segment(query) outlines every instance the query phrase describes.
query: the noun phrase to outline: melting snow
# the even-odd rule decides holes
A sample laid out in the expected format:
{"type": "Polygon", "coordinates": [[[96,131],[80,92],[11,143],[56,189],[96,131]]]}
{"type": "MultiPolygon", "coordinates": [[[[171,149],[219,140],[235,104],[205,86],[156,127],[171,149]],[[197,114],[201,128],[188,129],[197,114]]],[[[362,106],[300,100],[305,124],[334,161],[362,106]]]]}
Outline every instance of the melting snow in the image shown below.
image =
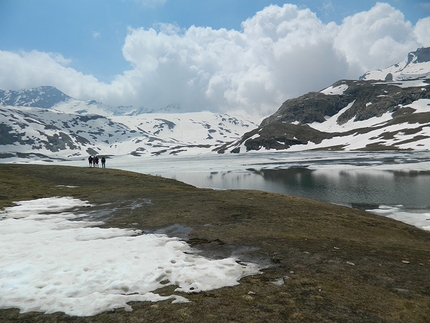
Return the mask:
{"type": "Polygon", "coordinates": [[[370,209],[366,211],[379,215],[380,215],[400,221],[420,228],[426,230],[430,231],[430,213],[419,210],[409,210],[405,209],[402,205],[394,206],[388,206],[382,205],[377,209],[370,209]]]}
{"type": "Polygon", "coordinates": [[[422,99],[415,101],[405,107],[410,107],[414,109],[415,109],[415,113],[417,113],[430,112],[430,99],[422,99]]]}
{"type": "Polygon", "coordinates": [[[348,85],[346,84],[342,84],[336,87],[331,86],[319,92],[327,95],[341,95],[348,89],[348,85]]]}
{"type": "Polygon", "coordinates": [[[133,301],[156,301],[171,299],[175,302],[187,302],[186,298],[177,295],[161,296],[155,293],[157,289],[169,285],[177,285],[176,292],[196,292],[236,285],[241,277],[259,273],[258,265],[251,264],[240,264],[233,258],[213,260],[198,256],[190,246],[183,241],[160,234],[143,234],[139,231],[113,228],[105,229],[95,227],[97,223],[79,220],[78,216],[69,210],[76,207],[89,206],[87,202],[65,197],[55,197],[19,202],[17,206],[7,208],[0,215],[0,243],[2,247],[0,253],[0,308],[19,308],[22,312],[37,311],[49,313],[60,311],[69,315],[89,316],[117,308],[132,309],[127,303],[133,301]]]}
{"type": "Polygon", "coordinates": [[[419,87],[428,85],[429,84],[424,81],[426,80],[407,80],[403,81],[387,82],[378,82],[374,84],[386,84],[400,87],[402,88],[419,87]]]}

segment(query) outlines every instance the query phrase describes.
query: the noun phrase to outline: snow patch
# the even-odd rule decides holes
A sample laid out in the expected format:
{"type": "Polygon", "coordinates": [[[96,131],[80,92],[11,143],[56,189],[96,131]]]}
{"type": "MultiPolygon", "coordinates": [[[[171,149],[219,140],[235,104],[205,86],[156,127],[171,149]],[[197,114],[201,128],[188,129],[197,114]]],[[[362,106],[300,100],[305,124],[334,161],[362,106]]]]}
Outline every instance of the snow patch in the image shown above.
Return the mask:
{"type": "Polygon", "coordinates": [[[390,206],[385,205],[381,205],[378,209],[370,209],[366,211],[379,215],[383,216],[415,226],[424,230],[430,231],[430,213],[419,210],[409,210],[405,209],[402,205],[390,206]]]}
{"type": "Polygon", "coordinates": [[[331,86],[319,92],[326,95],[343,95],[344,92],[348,89],[348,85],[346,84],[342,84],[340,85],[335,87],[331,86]]]}
{"type": "Polygon", "coordinates": [[[153,292],[158,289],[170,285],[177,285],[176,292],[199,292],[238,284],[239,279],[245,276],[259,273],[259,267],[254,264],[239,263],[233,258],[211,260],[198,255],[186,242],[160,234],[143,234],[139,231],[114,228],[97,228],[95,222],[79,220],[81,216],[71,210],[76,207],[89,206],[87,202],[68,197],[52,197],[16,203],[17,206],[6,208],[0,215],[0,243],[2,247],[0,251],[0,309],[19,308],[21,312],[35,311],[49,313],[60,311],[69,315],[82,316],[90,316],[117,308],[133,309],[127,303],[134,301],[147,301],[154,302],[169,299],[179,302],[187,302],[186,298],[178,295],[162,296],[153,292]]]}

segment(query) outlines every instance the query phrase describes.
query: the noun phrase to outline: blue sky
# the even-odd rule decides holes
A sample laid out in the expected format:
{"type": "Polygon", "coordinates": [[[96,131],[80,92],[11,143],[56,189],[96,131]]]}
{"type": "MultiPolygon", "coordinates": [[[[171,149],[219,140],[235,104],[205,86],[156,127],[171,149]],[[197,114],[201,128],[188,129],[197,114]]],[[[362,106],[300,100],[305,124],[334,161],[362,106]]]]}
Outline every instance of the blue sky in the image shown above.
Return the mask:
{"type": "MultiPolygon", "coordinates": [[[[1,0],[0,5],[0,50],[4,56],[3,63],[0,59],[0,71],[11,74],[0,79],[0,88],[17,88],[42,85],[53,85],[73,96],[84,99],[90,99],[90,93],[82,88],[93,88],[94,99],[110,101],[114,104],[163,105],[168,101],[152,102],[149,95],[137,96],[127,101],[126,97],[158,78],[167,85],[161,70],[161,57],[167,58],[166,53],[190,51],[192,45],[193,56],[177,58],[186,65],[177,66],[177,73],[185,73],[182,82],[195,85],[198,80],[200,95],[192,101],[215,109],[216,104],[224,109],[253,101],[252,97],[240,97],[255,91],[245,87],[259,76],[268,77],[262,66],[268,64],[266,60],[256,61],[260,41],[268,35],[257,31],[273,24],[280,26],[287,20],[290,24],[289,34],[282,34],[285,41],[316,50],[315,42],[320,41],[323,47],[329,41],[341,57],[339,62],[344,65],[330,78],[322,79],[315,87],[341,76],[350,77],[368,68],[383,67],[376,64],[391,64],[419,46],[430,46],[425,35],[429,30],[430,2],[425,0],[396,0],[376,2],[367,0],[353,1],[338,0],[326,1],[299,0],[295,1],[233,0],[43,0],[1,0]],[[238,45],[231,37],[241,38],[238,52],[228,54],[233,56],[247,53],[243,46],[253,48],[254,54],[247,66],[259,66],[248,79],[235,80],[246,71],[234,69],[220,72],[206,60],[202,66],[196,63],[196,46],[202,46],[202,52],[222,41],[224,48],[232,48],[238,45]],[[347,48],[347,32],[357,33],[356,39],[361,40],[358,29],[367,28],[367,19],[372,29],[379,29],[364,43],[363,61],[355,54],[353,48],[347,48]],[[376,44],[386,47],[386,51],[397,51],[398,55],[391,54],[385,59],[375,59],[376,44]],[[57,73],[52,70],[51,77],[44,72],[37,80],[35,68],[44,69],[58,65],[57,73]],[[82,85],[68,85],[52,76],[63,72],[62,78],[70,78],[82,85]],[[305,44],[294,36],[296,30],[302,28],[302,36],[309,41],[305,44]],[[318,28],[327,30],[333,37],[328,41],[323,33],[318,33],[318,28]],[[19,65],[14,73],[6,67],[14,62],[19,65]],[[192,65],[199,69],[193,77],[189,75],[192,65]],[[156,71],[148,66],[158,60],[156,71]],[[203,30],[210,31],[210,36],[202,36],[203,30]],[[218,91],[219,99],[213,99],[214,91],[218,91]],[[244,27],[244,22],[248,22],[248,33],[244,27]],[[377,27],[383,20],[386,27],[377,27]],[[286,10],[285,4],[294,4],[286,10]],[[375,64],[370,64],[372,57],[375,64]],[[230,32],[221,33],[225,29],[230,32]]],[[[264,81],[267,95],[277,95],[270,105],[315,88],[310,86],[288,92],[279,90],[282,85],[267,85],[281,80],[264,81]]],[[[189,97],[182,99],[178,96],[169,99],[184,106],[193,100],[189,97]]],[[[299,59],[292,48],[285,59],[299,59]]],[[[272,38],[271,56],[276,47],[282,44],[272,38]]],[[[337,64],[328,58],[321,60],[322,64],[337,64]]],[[[329,55],[327,48],[321,47],[322,55],[329,55]]],[[[161,96],[164,92],[160,85],[155,89],[161,96]]],[[[177,83],[181,81],[181,77],[176,75],[177,83]]],[[[224,66],[224,62],[219,61],[219,66],[224,66]]],[[[274,71],[278,68],[274,66],[270,69],[274,71]]]]}

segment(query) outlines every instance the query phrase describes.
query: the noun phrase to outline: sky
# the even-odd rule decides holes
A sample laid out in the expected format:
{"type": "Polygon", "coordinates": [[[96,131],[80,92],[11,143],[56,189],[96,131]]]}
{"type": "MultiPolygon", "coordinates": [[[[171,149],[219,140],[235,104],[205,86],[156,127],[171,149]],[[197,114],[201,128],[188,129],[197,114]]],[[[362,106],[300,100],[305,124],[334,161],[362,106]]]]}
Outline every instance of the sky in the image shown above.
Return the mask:
{"type": "Polygon", "coordinates": [[[84,220],[82,215],[71,209],[84,206],[88,210],[91,206],[88,202],[68,197],[52,197],[19,202],[0,213],[0,240],[2,247],[0,251],[0,309],[11,308],[19,308],[21,312],[34,311],[48,313],[61,312],[75,316],[90,316],[118,308],[133,309],[127,303],[135,301],[147,301],[154,302],[170,299],[175,303],[188,302],[187,298],[179,295],[178,292],[193,293],[237,285],[242,277],[259,273],[260,266],[250,263],[238,263],[236,258],[210,259],[201,256],[185,242],[177,238],[161,234],[142,234],[137,230],[96,227],[100,222],[84,220]],[[178,286],[173,294],[166,296],[159,295],[155,291],[170,284],[178,286]]]}
{"type": "Polygon", "coordinates": [[[1,0],[0,5],[0,89],[15,90],[46,85],[54,86],[76,99],[87,100],[93,99],[112,106],[129,105],[157,109],[174,104],[186,111],[212,111],[266,116],[276,111],[286,99],[322,89],[341,79],[356,79],[370,69],[383,68],[405,60],[408,53],[422,47],[430,46],[430,2],[426,0],[349,1],[341,0],[322,1],[308,0],[283,1],[271,0],[110,0],[1,0]]]}

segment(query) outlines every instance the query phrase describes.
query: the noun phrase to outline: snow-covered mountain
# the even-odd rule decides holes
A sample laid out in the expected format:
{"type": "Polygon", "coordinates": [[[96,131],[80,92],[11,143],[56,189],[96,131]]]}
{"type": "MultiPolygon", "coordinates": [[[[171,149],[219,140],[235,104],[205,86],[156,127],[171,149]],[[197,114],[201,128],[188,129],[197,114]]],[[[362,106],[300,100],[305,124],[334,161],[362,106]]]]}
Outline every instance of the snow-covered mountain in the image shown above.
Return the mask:
{"type": "Polygon", "coordinates": [[[73,113],[82,115],[91,114],[95,114],[107,116],[137,116],[142,114],[153,113],[181,113],[181,107],[173,105],[169,105],[163,108],[157,110],[143,107],[127,106],[116,106],[116,107],[107,105],[94,100],[83,101],[70,98],[67,100],[59,102],[51,107],[54,109],[66,113],[73,113]]]}
{"type": "Polygon", "coordinates": [[[399,81],[415,79],[426,79],[430,78],[430,47],[417,49],[417,50],[408,54],[408,58],[403,62],[396,64],[384,69],[379,69],[370,71],[361,76],[359,80],[371,80],[394,81],[399,81]]]}
{"type": "Polygon", "coordinates": [[[131,154],[137,156],[147,156],[165,154],[183,154],[190,153],[194,154],[209,152],[218,146],[237,139],[246,131],[257,126],[251,122],[243,121],[225,114],[218,114],[207,112],[168,114],[141,114],[137,116],[106,116],[94,114],[79,114],[60,112],[55,110],[30,107],[19,107],[7,106],[0,108],[0,158],[58,158],[63,159],[93,155],[114,155],[131,154]]]}
{"type": "MultiPolygon", "coordinates": [[[[47,86],[34,89],[18,91],[0,91],[0,158],[41,158],[45,159],[56,158],[63,159],[103,154],[108,155],[131,154],[135,156],[147,156],[165,154],[178,154],[211,152],[215,148],[221,145],[238,139],[245,132],[257,126],[254,122],[239,119],[229,115],[207,112],[185,113],[146,113],[148,109],[129,107],[113,107],[94,101],[79,101],[68,96],[55,88],[47,86]]],[[[171,105],[163,111],[175,111],[179,108],[171,105]]]]}
{"type": "Polygon", "coordinates": [[[259,127],[247,133],[239,140],[221,147],[218,152],[244,152],[252,150],[287,150],[291,151],[308,150],[423,150],[430,150],[430,48],[422,48],[409,54],[408,59],[404,64],[397,64],[388,69],[367,72],[360,80],[341,80],[318,92],[313,92],[284,102],[277,112],[263,120],[259,127]],[[393,77],[385,77],[390,72],[393,77]]]}
{"type": "Polygon", "coordinates": [[[146,113],[181,113],[181,107],[172,104],[160,109],[154,109],[142,107],[128,106],[112,106],[104,104],[95,100],[83,101],[74,99],[56,88],[51,86],[42,86],[37,88],[25,89],[17,91],[11,90],[0,90],[0,106],[16,106],[33,107],[51,109],[67,113],[74,113],[83,115],[88,114],[98,114],[108,116],[115,116],[126,115],[133,116],[146,113]]]}

